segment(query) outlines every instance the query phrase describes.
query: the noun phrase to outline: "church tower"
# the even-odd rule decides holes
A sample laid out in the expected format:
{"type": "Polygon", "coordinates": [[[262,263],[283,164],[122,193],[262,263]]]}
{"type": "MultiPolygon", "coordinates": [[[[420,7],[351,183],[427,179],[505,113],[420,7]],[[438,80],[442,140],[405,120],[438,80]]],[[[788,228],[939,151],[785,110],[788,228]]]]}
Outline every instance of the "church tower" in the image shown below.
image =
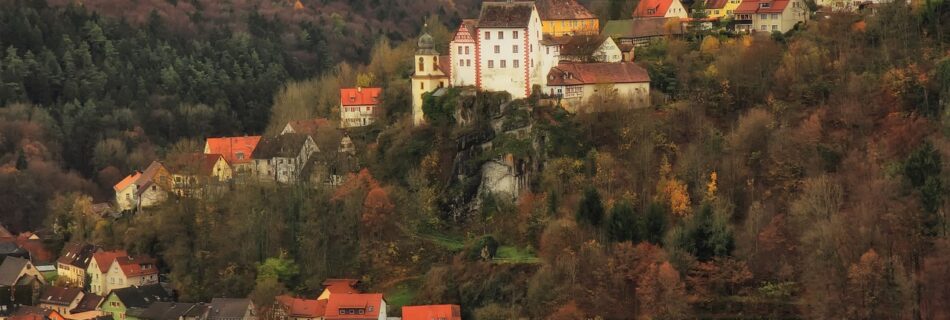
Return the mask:
{"type": "Polygon", "coordinates": [[[448,63],[448,61],[440,61],[439,53],[434,48],[434,40],[426,31],[427,25],[418,40],[417,45],[417,49],[414,59],[414,73],[411,78],[412,94],[412,110],[413,124],[417,126],[425,122],[424,114],[422,108],[424,94],[440,88],[448,86],[449,77],[443,70],[442,63],[448,63]]]}

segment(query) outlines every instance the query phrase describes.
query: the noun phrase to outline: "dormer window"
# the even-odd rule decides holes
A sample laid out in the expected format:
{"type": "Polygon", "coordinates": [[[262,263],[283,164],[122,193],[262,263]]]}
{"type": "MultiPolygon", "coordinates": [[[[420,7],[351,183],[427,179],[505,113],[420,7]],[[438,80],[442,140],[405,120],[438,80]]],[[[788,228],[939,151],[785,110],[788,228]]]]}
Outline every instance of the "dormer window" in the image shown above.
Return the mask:
{"type": "Polygon", "coordinates": [[[655,9],[647,9],[647,14],[651,14],[649,15],[655,14],[655,9]]]}
{"type": "Polygon", "coordinates": [[[761,4],[760,2],[760,8],[770,8],[770,3],[766,2],[762,2],[761,4]]]}

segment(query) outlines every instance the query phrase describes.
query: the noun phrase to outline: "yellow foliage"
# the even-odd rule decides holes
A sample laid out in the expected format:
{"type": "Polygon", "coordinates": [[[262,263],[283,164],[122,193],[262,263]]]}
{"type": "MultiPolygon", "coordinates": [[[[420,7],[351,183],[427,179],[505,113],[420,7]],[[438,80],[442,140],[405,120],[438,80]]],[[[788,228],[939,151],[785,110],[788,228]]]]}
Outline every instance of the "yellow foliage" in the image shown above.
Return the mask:
{"type": "Polygon", "coordinates": [[[711,36],[706,36],[703,40],[701,44],[700,50],[704,53],[714,53],[718,52],[721,44],[719,40],[715,37],[711,36]]]}
{"type": "Polygon", "coordinates": [[[716,198],[716,194],[718,189],[717,182],[717,173],[714,171],[710,173],[709,181],[707,184],[707,188],[705,198],[706,201],[712,201],[716,198]]]}
{"type": "Polygon", "coordinates": [[[666,184],[664,192],[668,198],[671,210],[672,213],[678,216],[686,216],[690,214],[691,210],[691,203],[685,183],[677,180],[671,180],[666,184]]]}

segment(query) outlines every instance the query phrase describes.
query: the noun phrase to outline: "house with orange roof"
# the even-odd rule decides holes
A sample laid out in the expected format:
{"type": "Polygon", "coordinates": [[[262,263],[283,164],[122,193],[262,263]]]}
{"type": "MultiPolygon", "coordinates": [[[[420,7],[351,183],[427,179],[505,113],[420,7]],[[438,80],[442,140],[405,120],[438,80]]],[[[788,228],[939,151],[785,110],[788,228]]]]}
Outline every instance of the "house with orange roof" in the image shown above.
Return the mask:
{"type": "Polygon", "coordinates": [[[430,320],[434,319],[447,320],[461,320],[460,305],[450,305],[432,305],[410,306],[402,306],[402,320],[430,320]]]}
{"type": "Polygon", "coordinates": [[[575,0],[537,0],[535,2],[541,21],[543,34],[558,37],[568,35],[593,35],[599,33],[599,18],[575,0]]]}
{"type": "Polygon", "coordinates": [[[133,209],[135,206],[135,199],[134,199],[136,188],[135,190],[134,182],[141,176],[141,172],[135,172],[126,177],[114,186],[116,202],[118,209],[124,211],[133,209]]]}
{"type": "Polygon", "coordinates": [[[375,122],[377,116],[379,101],[382,90],[381,88],[369,88],[358,87],[354,88],[340,88],[340,124],[342,128],[347,128],[367,126],[375,122]]]}
{"type": "Polygon", "coordinates": [[[328,300],[308,299],[297,298],[287,295],[281,295],[276,298],[273,310],[273,319],[288,320],[323,320],[326,310],[328,300]]]}
{"type": "Polygon", "coordinates": [[[232,179],[233,172],[231,167],[221,154],[213,154],[194,153],[179,155],[168,160],[168,168],[172,175],[172,192],[179,196],[193,197],[200,196],[203,191],[208,191],[215,186],[221,183],[232,179]]]}
{"type": "Polygon", "coordinates": [[[374,293],[376,294],[335,294],[328,300],[324,320],[387,320],[387,306],[382,294],[374,293]]]}
{"type": "Polygon", "coordinates": [[[326,279],[321,285],[325,288],[321,294],[317,299],[320,300],[325,300],[330,298],[334,294],[350,294],[361,293],[355,287],[359,284],[359,280],[353,279],[326,279]]]}
{"type": "Polygon", "coordinates": [[[784,33],[794,28],[797,24],[807,22],[809,14],[809,9],[803,0],[743,0],[735,11],[735,27],[737,32],[765,32],[763,33],[780,32],[784,33]]]}
{"type": "Polygon", "coordinates": [[[625,102],[628,106],[643,107],[650,105],[650,76],[645,69],[632,62],[610,63],[585,63],[563,62],[549,72],[545,89],[546,93],[560,98],[562,106],[571,111],[576,111],[577,106],[585,103],[611,101],[625,102]]]}
{"type": "Polygon", "coordinates": [[[153,161],[143,172],[136,172],[126,177],[114,186],[114,190],[116,193],[116,203],[119,209],[125,211],[158,205],[166,200],[172,188],[172,179],[168,170],[161,162],[153,161]]]}
{"type": "Polygon", "coordinates": [[[684,6],[679,0],[641,0],[638,4],[633,13],[633,18],[687,18],[689,14],[688,10],[684,6]]]}
{"type": "Polygon", "coordinates": [[[261,139],[261,136],[244,136],[242,137],[228,137],[210,138],[206,139],[203,153],[208,154],[218,154],[222,155],[227,163],[232,166],[233,174],[250,172],[252,167],[252,160],[251,156],[256,147],[261,139]]]}

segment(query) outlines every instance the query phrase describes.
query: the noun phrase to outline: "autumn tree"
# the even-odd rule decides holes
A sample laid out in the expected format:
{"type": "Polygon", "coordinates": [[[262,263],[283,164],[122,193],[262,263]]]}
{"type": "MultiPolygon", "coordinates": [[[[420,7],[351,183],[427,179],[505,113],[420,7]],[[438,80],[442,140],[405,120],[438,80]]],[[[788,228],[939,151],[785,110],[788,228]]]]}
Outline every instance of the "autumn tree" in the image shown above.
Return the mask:
{"type": "Polygon", "coordinates": [[[679,274],[669,262],[651,264],[637,283],[637,297],[640,304],[639,316],[644,319],[688,319],[691,313],[684,285],[679,274]]]}
{"type": "Polygon", "coordinates": [[[906,315],[905,310],[909,295],[909,287],[902,268],[891,259],[881,257],[871,248],[861,256],[860,261],[852,265],[848,271],[848,282],[847,295],[849,319],[898,319],[906,315]]]}

